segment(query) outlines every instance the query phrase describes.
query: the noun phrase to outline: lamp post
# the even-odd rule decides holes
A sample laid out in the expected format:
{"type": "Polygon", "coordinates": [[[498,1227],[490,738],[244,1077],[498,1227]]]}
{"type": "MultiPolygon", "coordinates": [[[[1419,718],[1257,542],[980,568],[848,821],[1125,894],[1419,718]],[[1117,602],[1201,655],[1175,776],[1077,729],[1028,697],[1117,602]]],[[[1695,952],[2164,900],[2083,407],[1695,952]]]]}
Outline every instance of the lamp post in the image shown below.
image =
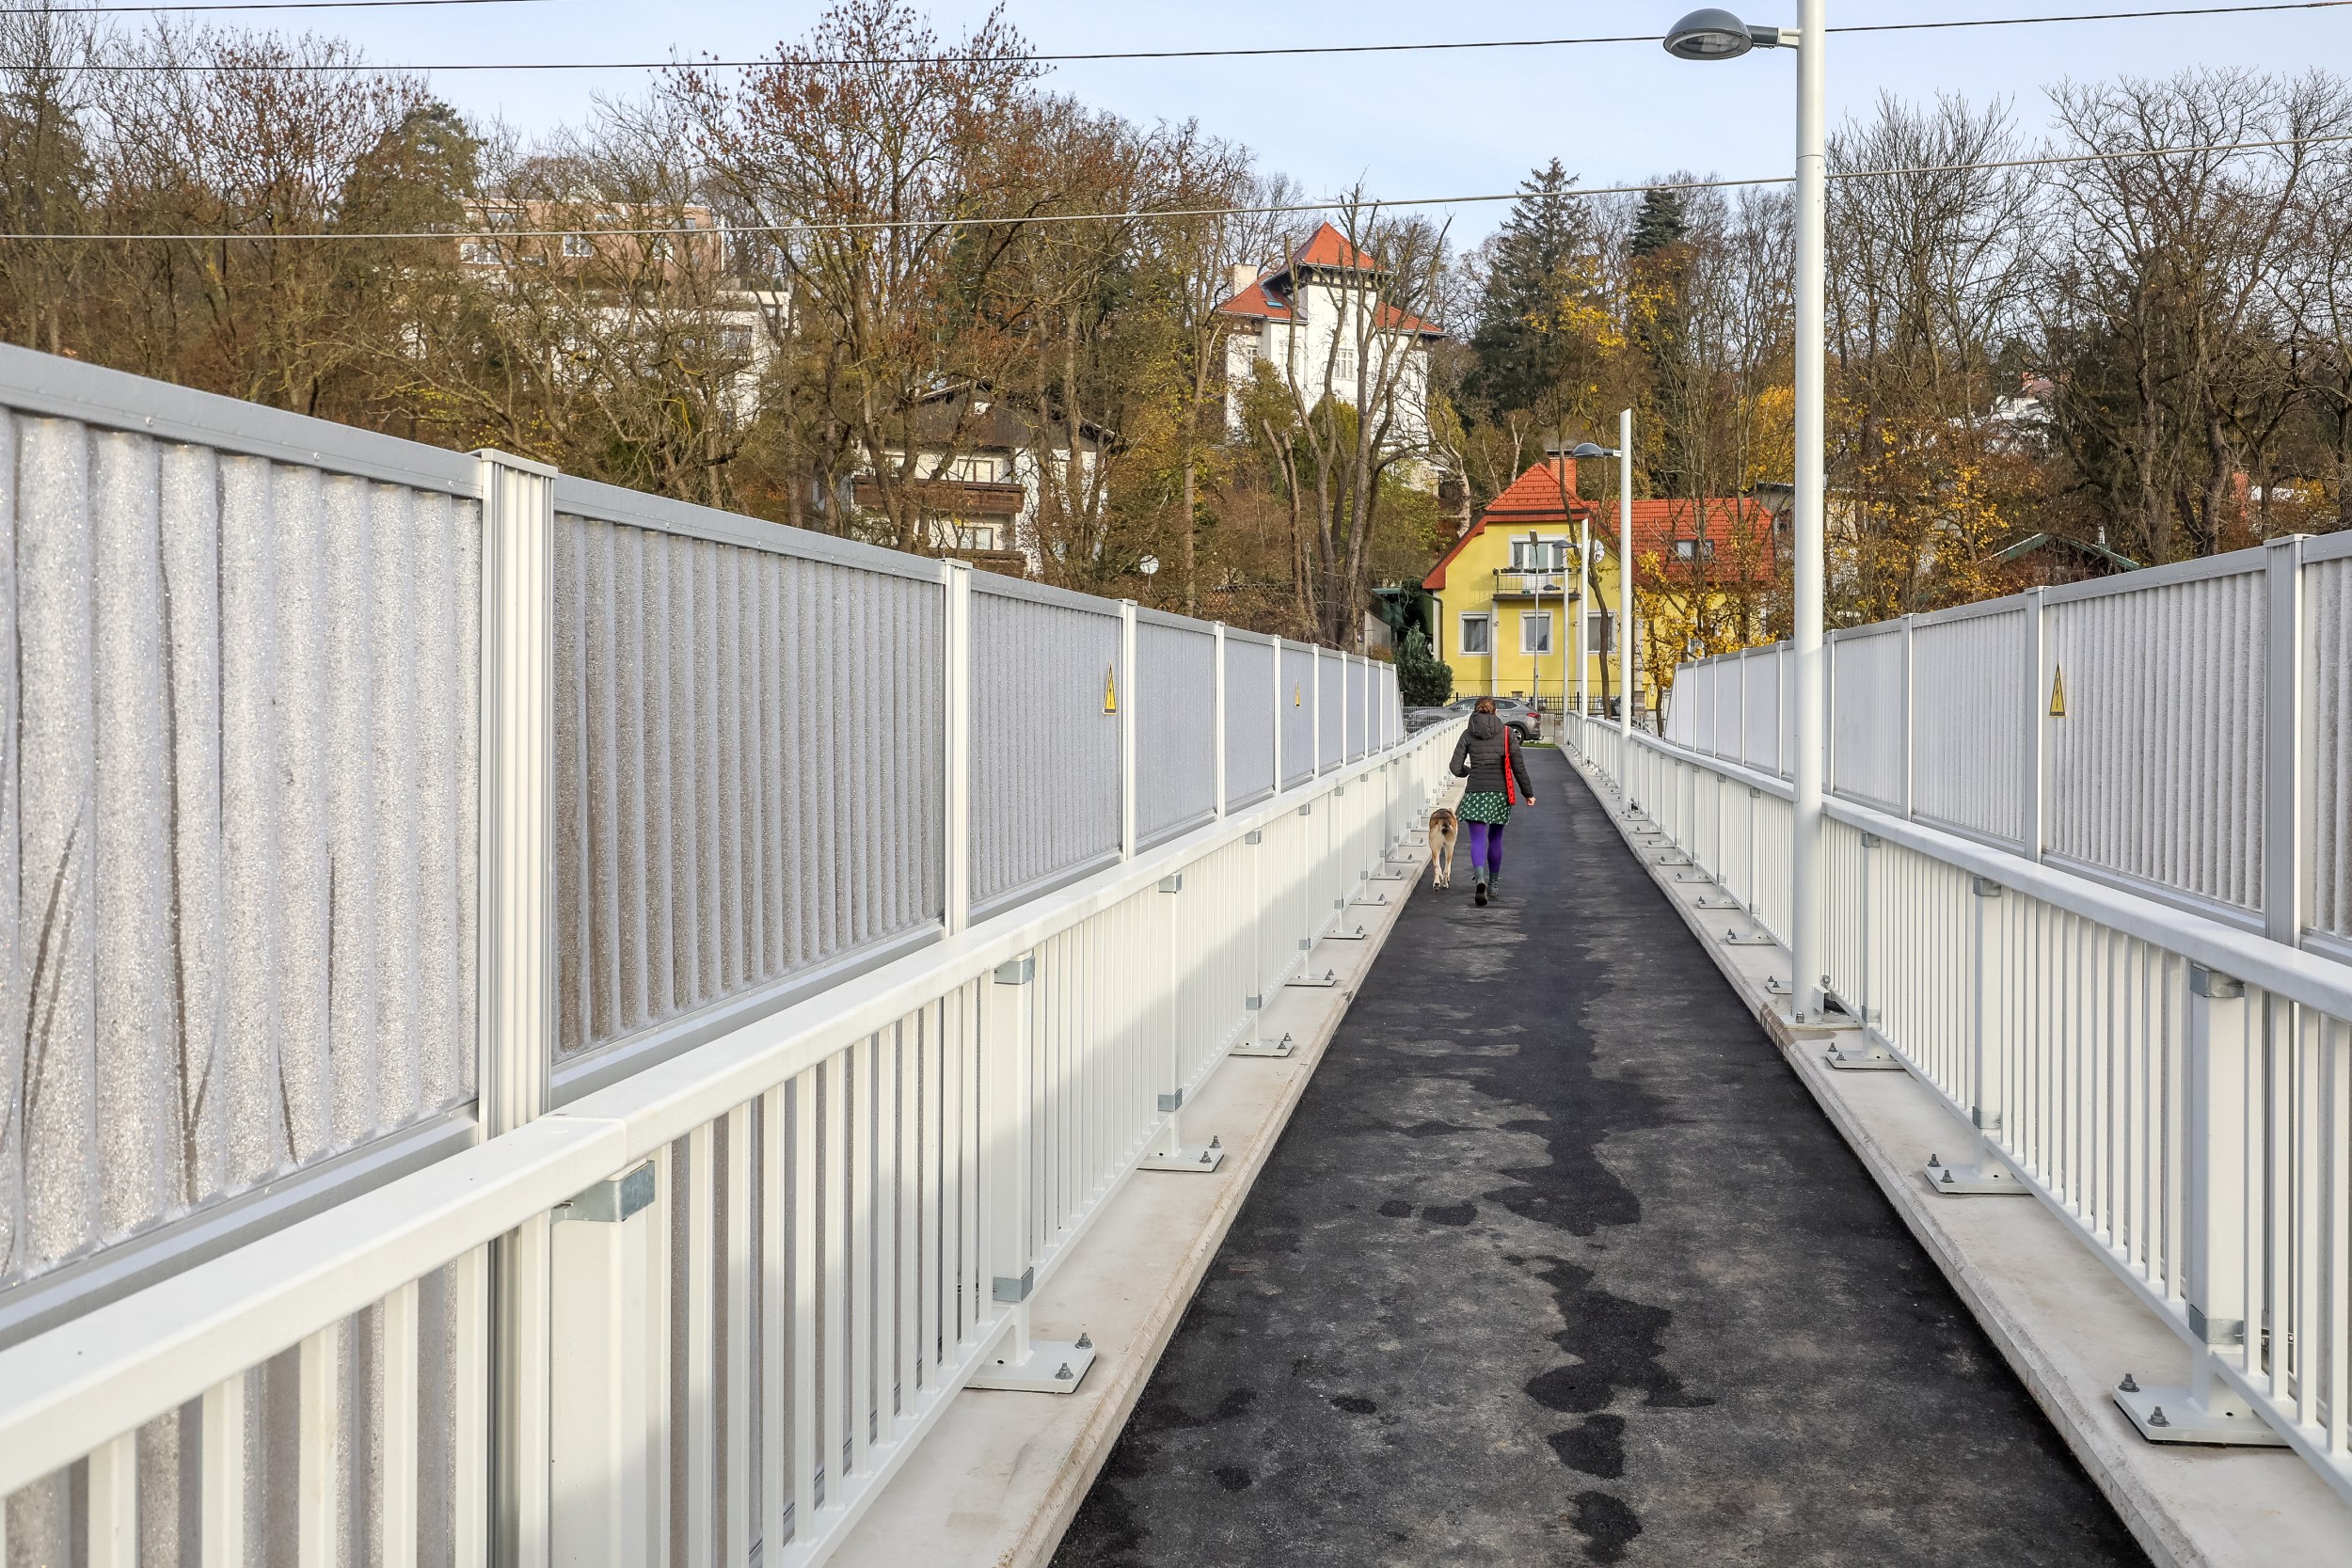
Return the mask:
{"type": "Polygon", "coordinates": [[[1580,458],[1616,456],[1619,461],[1619,550],[1620,575],[1618,628],[1620,705],[1618,717],[1621,743],[1629,746],[1632,708],[1638,690],[1638,643],[1634,636],[1634,608],[1631,515],[1631,478],[1632,416],[1630,408],[1620,411],[1620,443],[1617,449],[1603,449],[1591,442],[1581,443],[1570,455],[1580,458]]]}
{"type": "Polygon", "coordinates": [[[1825,0],[1798,0],[1798,28],[1749,26],[1725,10],[1710,8],[1688,14],[1668,32],[1664,47],[1679,58],[1704,61],[1735,58],[1759,47],[1797,51],[1796,240],[1794,411],[1795,453],[1793,625],[1795,658],[1795,746],[1791,849],[1791,1021],[1800,1023],[1821,1022],[1822,898],[1820,871],[1826,695],[1823,635],[1824,564],[1825,177],[1825,0]]]}

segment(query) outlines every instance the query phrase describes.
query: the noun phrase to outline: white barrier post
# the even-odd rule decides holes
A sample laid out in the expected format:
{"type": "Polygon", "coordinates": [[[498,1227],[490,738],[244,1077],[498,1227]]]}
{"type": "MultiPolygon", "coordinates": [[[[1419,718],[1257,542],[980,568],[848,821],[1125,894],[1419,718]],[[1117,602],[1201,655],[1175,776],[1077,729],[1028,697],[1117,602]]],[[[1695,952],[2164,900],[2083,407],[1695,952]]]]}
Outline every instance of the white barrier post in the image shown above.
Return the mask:
{"type": "Polygon", "coordinates": [[[1936,1191],[1949,1196],[2029,1195],[2029,1191],[1995,1146],[2003,1131],[2007,1065],[2004,1045],[2006,1037],[2008,900],[2001,885],[1979,875],[1972,878],[1973,906],[1971,950],[1973,979],[1970,1114],[1975,1132],[1973,1164],[1952,1166],[1932,1154],[1926,1171],[1936,1191]]]}
{"type": "Polygon", "coordinates": [[[1150,1054],[1158,1056],[1161,1088],[1157,1091],[1157,1108],[1164,1118],[1137,1169],[1210,1174],[1221,1164],[1225,1151],[1216,1136],[1205,1145],[1184,1144],[1180,1125],[1186,1089],[1182,1071],[1182,1043],[1176,990],[1181,974],[1181,939],[1180,901],[1185,896],[1185,877],[1180,872],[1162,878],[1150,902],[1147,973],[1133,977],[1152,988],[1143,1012],[1159,1037],[1150,1054]]]}
{"type": "Polygon", "coordinates": [[[1034,954],[1027,954],[997,965],[989,983],[982,987],[980,1116],[981,1255],[992,1299],[1007,1320],[993,1352],[969,1380],[974,1387],[1061,1394],[1074,1393],[1095,1356],[1089,1337],[1082,1332],[1075,1342],[1036,1340],[1030,1335],[1030,1299],[1036,1283],[1028,1235],[1033,1134],[1032,1128],[1034,954]]]}
{"type": "Polygon", "coordinates": [[[653,1291],[668,1292],[669,1278],[654,1273],[652,1233],[662,1213],[654,1204],[658,1167],[650,1161],[583,1191],[556,1211],[550,1243],[554,1323],[551,1331],[550,1556],[557,1568],[633,1568],[644,1559],[650,1526],[653,1454],[647,1440],[657,1390],[664,1385],[655,1361],[667,1362],[667,1345],[655,1346],[647,1331],[653,1291]]]}
{"type": "MultiPolygon", "coordinates": [[[[548,1108],[555,1022],[553,710],[554,468],[485,450],[475,453],[483,511],[483,542],[477,986],[479,1115],[485,1137],[496,1138],[543,1115],[548,1108]]],[[[494,1317],[491,1462],[492,1559],[503,1568],[548,1568],[549,1236],[548,1216],[539,1214],[501,1240],[493,1249],[491,1307],[494,1317]]]]}
{"type": "MultiPolygon", "coordinates": [[[[2185,1046],[2185,1167],[2182,1278],[2193,1347],[2187,1386],[2142,1388],[2128,1372],[2115,1392],[2117,1402],[2149,1441],[2238,1446],[2284,1446],[2282,1440],[2234,1388],[2217,1376],[2217,1364],[2225,1354],[2249,1372],[2258,1370],[2252,1326],[2247,1322],[2248,1279],[2258,1259],[2249,1208],[2258,1197],[2249,1179],[2263,1140],[2259,1055],[2253,1038],[2255,1019],[2243,981],[2199,965],[2190,965],[2185,1046]]],[[[2273,1345],[2273,1354],[2286,1354],[2285,1345],[2273,1345]]]]}

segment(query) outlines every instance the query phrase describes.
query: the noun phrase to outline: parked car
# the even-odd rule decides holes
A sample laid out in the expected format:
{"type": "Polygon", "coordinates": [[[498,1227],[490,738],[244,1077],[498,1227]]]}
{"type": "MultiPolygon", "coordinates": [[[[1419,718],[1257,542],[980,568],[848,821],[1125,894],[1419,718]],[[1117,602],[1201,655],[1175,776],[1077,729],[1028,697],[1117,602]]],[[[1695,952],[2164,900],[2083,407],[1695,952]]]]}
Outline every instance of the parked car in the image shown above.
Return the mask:
{"type": "Polygon", "coordinates": [[[1405,725],[1408,733],[1414,733],[1421,729],[1456,718],[1458,714],[1451,707],[1434,707],[1422,706],[1407,710],[1405,716],[1405,725]]]}
{"type": "MultiPolygon", "coordinates": [[[[1493,700],[1498,717],[1516,731],[1522,744],[1539,739],[1539,719],[1534,705],[1527,700],[1516,697],[1497,696],[1493,700]]],[[[1482,698],[1473,696],[1457,700],[1447,706],[1450,714],[1468,716],[1482,698]]]]}

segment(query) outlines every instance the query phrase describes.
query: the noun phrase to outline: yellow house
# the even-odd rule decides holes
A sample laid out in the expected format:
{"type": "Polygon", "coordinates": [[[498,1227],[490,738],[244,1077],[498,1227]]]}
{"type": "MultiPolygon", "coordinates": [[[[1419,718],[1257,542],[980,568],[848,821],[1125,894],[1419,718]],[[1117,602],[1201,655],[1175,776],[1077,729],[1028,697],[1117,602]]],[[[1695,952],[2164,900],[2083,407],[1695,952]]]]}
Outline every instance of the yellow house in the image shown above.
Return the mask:
{"type": "MultiPolygon", "coordinates": [[[[1432,654],[1453,669],[1456,696],[1491,695],[1532,698],[1552,712],[1576,695],[1577,620],[1582,619],[1588,712],[1608,712],[1621,693],[1616,507],[1578,495],[1574,459],[1554,456],[1527,469],[1489,505],[1423,579],[1438,607],[1432,654]],[[1580,549],[1589,566],[1579,574],[1580,549]]],[[[1771,570],[1772,517],[1752,499],[1722,499],[1696,510],[1689,500],[1635,500],[1632,520],[1635,557],[1644,564],[1636,580],[1647,613],[1667,603],[1716,601],[1726,579],[1771,570]]],[[[1640,660],[1640,708],[1655,709],[1658,695],[1646,645],[1640,660]]]]}

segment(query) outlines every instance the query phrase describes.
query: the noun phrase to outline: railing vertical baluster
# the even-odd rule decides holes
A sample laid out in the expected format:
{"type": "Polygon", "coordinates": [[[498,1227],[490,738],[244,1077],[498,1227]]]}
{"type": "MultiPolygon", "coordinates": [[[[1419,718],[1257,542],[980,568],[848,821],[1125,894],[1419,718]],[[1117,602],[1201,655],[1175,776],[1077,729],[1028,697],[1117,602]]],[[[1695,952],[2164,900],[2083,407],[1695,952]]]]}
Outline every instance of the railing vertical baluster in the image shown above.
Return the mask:
{"type": "Polygon", "coordinates": [[[787,1090],[780,1085],[761,1096],[759,1117],[759,1221],[761,1386],[759,1390],[760,1450],[760,1540],[762,1568],[779,1568],[787,1560],[787,1508],[794,1501],[805,1454],[793,1429],[795,1378],[787,1376],[787,1349],[795,1303],[788,1293],[787,1250],[793,1240],[787,1209],[787,1183],[785,1178],[787,1090]],[[796,1463],[787,1464],[787,1451],[796,1463]]]}
{"type": "Polygon", "coordinates": [[[719,1568],[714,1532],[716,1499],[713,1269],[716,1262],[715,1199],[715,1126],[707,1122],[696,1126],[687,1138],[686,1256],[680,1264],[685,1285],[685,1374],[684,1494],[679,1500],[685,1511],[685,1568],[719,1568]]]}
{"type": "Polygon", "coordinates": [[[793,1543],[797,1558],[804,1561],[818,1537],[817,1483],[822,1457],[818,1423],[819,1367],[817,1351],[818,1309],[818,1067],[799,1072],[791,1084],[793,1175],[790,1217],[792,1232],[791,1427],[793,1543]]]}
{"type": "MultiPolygon", "coordinates": [[[[137,1516],[137,1439],[135,1430],[113,1439],[89,1454],[87,1461],[87,1549],[88,1568],[139,1568],[137,1516]]],[[[311,1515],[307,1506],[303,1513],[303,1546],[310,1547],[311,1515]]],[[[310,1433],[306,1420],[304,1449],[306,1461],[305,1500],[308,1504],[310,1433]]],[[[326,1455],[331,1463],[333,1449],[330,1432],[326,1455]]],[[[312,1559],[304,1556],[304,1568],[310,1568],[312,1559]]]]}
{"type": "Polygon", "coordinates": [[[921,1386],[918,1375],[920,1338],[918,1237],[923,1234],[917,1175],[923,1164],[918,1111],[918,1066],[930,1015],[927,1009],[917,1013],[912,1024],[901,1022],[894,1032],[894,1048],[889,1068],[895,1079],[894,1101],[898,1120],[893,1188],[890,1198],[898,1245],[896,1275],[898,1285],[896,1367],[896,1438],[915,1417],[921,1386]]]}
{"type": "Polygon", "coordinates": [[[867,1035],[850,1047],[845,1057],[850,1065],[849,1114],[851,1120],[843,1168],[847,1174],[849,1268],[845,1297],[849,1317],[845,1336],[850,1364],[846,1386],[850,1452],[848,1474],[863,1481],[871,1474],[871,1449],[876,1407],[874,1267],[877,1175],[876,1038],[867,1035]]]}
{"type": "MultiPolygon", "coordinates": [[[[247,1373],[238,1373],[206,1390],[201,1402],[199,1568],[246,1568],[246,1407],[247,1373]]],[[[465,1476],[464,1446],[460,1444],[458,1475],[465,1476]]],[[[0,1530],[5,1528],[5,1507],[0,1505],[0,1530]]],[[[467,1521],[461,1509],[455,1521],[461,1528],[467,1521]]],[[[458,1370],[462,1391],[465,1369],[462,1359],[458,1370]]],[[[470,1568],[461,1548],[460,1568],[470,1568]]],[[[462,1527],[456,1538],[461,1546],[465,1539],[462,1527]]]]}
{"type": "Polygon", "coordinates": [[[418,1551],[419,1497],[419,1328],[420,1291],[415,1280],[396,1288],[383,1301],[381,1329],[383,1354],[382,1370],[381,1463],[377,1499],[378,1547],[381,1568],[415,1568],[418,1551]]]}
{"type": "Polygon", "coordinates": [[[754,1520],[750,1439],[755,1402],[751,1379],[752,1182],[752,1109],[748,1102],[735,1106],[726,1116],[727,1155],[723,1174],[726,1212],[724,1258],[726,1323],[723,1381],[727,1405],[723,1561],[731,1568],[749,1568],[754,1520]]]}
{"type": "MultiPolygon", "coordinates": [[[[343,1324],[338,1322],[302,1340],[298,1354],[296,1568],[337,1568],[341,1561],[342,1476],[338,1463],[342,1413],[343,1324]]],[[[92,1568],[131,1568],[135,1561],[135,1519],[121,1555],[103,1564],[94,1560],[92,1568]]],[[[93,1465],[93,1528],[98,1505],[97,1466],[93,1465]]],[[[104,1451],[126,1450],[133,1438],[127,1435],[104,1451]]],[[[93,1560],[97,1558],[97,1528],[92,1528],[93,1560]]],[[[127,1450],[122,1458],[126,1471],[132,1467],[127,1450]]],[[[126,1488],[132,1483],[126,1472],[121,1484],[126,1488]]]]}
{"type": "MultiPolygon", "coordinates": [[[[492,1456],[496,1449],[493,1355],[497,1335],[492,1296],[495,1254],[489,1245],[470,1249],[449,1264],[447,1302],[453,1323],[452,1510],[453,1568],[487,1568],[491,1555],[495,1490],[492,1481],[492,1456]]],[[[223,1562],[207,1561],[203,1568],[242,1568],[242,1539],[222,1542],[223,1562]]],[[[242,1433],[244,1390],[239,1387],[233,1412],[225,1405],[221,1418],[242,1433]]],[[[241,1468],[243,1439],[239,1436],[237,1464],[241,1468]]],[[[239,1478],[234,1495],[243,1497],[243,1481],[239,1478]]]]}

